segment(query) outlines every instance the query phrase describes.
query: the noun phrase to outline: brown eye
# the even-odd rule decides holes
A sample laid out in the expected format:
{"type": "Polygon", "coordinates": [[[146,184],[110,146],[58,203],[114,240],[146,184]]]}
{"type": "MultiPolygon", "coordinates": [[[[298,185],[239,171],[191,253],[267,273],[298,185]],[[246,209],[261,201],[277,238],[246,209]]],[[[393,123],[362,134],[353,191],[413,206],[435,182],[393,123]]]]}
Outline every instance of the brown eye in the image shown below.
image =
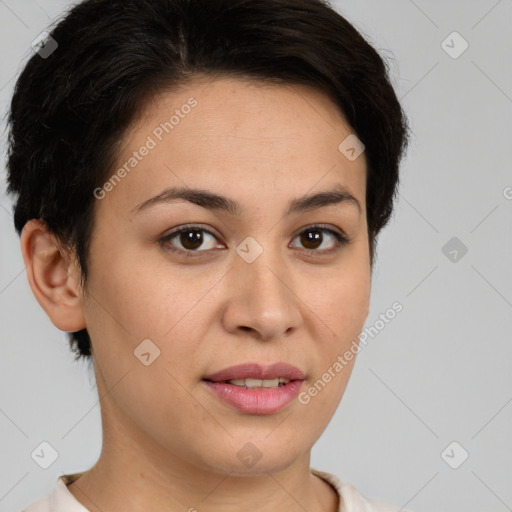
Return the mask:
{"type": "MultiPolygon", "coordinates": [[[[217,240],[215,236],[208,230],[200,226],[194,225],[189,226],[185,226],[164,236],[160,241],[167,251],[181,254],[185,256],[196,257],[208,252],[212,249],[225,247],[221,244],[217,244],[211,241],[217,240]],[[208,247],[208,239],[210,238],[210,247],[208,247]]],[[[343,246],[350,243],[350,239],[338,232],[322,226],[315,225],[308,228],[299,233],[295,238],[300,238],[300,242],[303,249],[307,252],[320,255],[325,254],[329,254],[338,250],[343,246]]]]}
{"type": "Polygon", "coordinates": [[[196,230],[188,229],[186,231],[182,231],[178,233],[180,242],[185,249],[190,250],[194,250],[199,248],[203,242],[203,237],[200,230],[196,230]]]}
{"type": "Polygon", "coordinates": [[[331,229],[320,226],[311,226],[298,234],[296,238],[300,238],[301,245],[308,251],[322,253],[329,253],[336,250],[349,243],[350,241],[347,237],[331,229]],[[326,239],[328,243],[329,238],[334,239],[335,240],[334,244],[324,244],[326,239]],[[322,247],[322,245],[328,245],[328,247],[322,247]],[[327,238],[324,233],[327,233],[327,238]]]}
{"type": "Polygon", "coordinates": [[[302,232],[301,235],[301,241],[306,249],[317,249],[321,244],[323,240],[323,236],[320,231],[321,230],[315,229],[309,229],[302,232]]]}
{"type": "Polygon", "coordinates": [[[198,226],[187,226],[166,235],[159,241],[171,252],[180,252],[188,256],[194,256],[198,253],[206,252],[211,249],[216,247],[220,244],[212,243],[211,239],[215,242],[216,238],[210,231],[198,226]],[[210,247],[208,247],[208,242],[210,238],[210,247]]]}

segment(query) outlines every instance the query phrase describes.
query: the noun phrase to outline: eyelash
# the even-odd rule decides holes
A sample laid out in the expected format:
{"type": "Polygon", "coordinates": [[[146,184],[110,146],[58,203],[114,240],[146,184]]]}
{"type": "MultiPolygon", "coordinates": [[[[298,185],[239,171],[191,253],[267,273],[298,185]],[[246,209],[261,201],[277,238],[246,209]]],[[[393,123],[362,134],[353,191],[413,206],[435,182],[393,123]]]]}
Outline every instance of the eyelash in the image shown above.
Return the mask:
{"type": "MultiPolygon", "coordinates": [[[[312,225],[298,233],[295,238],[304,233],[304,232],[316,230],[326,232],[334,236],[336,240],[336,244],[334,248],[326,250],[310,249],[303,249],[309,254],[319,254],[328,255],[339,250],[350,243],[351,239],[344,235],[322,225],[312,225]]],[[[215,238],[217,237],[209,230],[198,225],[187,225],[162,237],[159,241],[162,245],[168,243],[171,239],[184,232],[191,231],[203,231],[215,238]]],[[[202,255],[199,253],[209,252],[209,250],[204,251],[192,250],[185,250],[173,248],[168,245],[164,249],[172,253],[179,253],[187,257],[198,257],[202,255]]]]}

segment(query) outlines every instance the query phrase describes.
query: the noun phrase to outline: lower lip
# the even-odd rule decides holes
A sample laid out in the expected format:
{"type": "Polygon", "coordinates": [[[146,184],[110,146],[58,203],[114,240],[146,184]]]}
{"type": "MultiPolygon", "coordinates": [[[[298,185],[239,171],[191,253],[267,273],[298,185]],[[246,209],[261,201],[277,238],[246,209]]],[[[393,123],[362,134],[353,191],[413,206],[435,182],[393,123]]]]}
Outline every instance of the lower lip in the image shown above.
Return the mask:
{"type": "Polygon", "coordinates": [[[220,383],[209,381],[203,381],[210,390],[211,390],[226,403],[245,413],[252,414],[271,414],[280,410],[290,403],[297,396],[304,380],[293,380],[283,386],[275,388],[257,388],[249,389],[244,386],[238,386],[227,383],[220,383]]]}

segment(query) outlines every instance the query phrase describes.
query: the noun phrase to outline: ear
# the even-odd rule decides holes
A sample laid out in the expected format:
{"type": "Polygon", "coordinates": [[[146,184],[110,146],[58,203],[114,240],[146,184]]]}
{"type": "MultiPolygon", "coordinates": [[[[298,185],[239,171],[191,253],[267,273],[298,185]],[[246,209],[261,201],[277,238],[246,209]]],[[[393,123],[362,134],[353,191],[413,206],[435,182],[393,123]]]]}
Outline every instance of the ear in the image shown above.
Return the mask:
{"type": "Polygon", "coordinates": [[[61,247],[56,237],[50,233],[45,221],[33,219],[27,222],[22,231],[20,240],[22,253],[30,286],[37,300],[55,326],[62,331],[73,332],[85,328],[85,320],[82,308],[82,291],[79,281],[79,268],[76,262],[76,258],[71,258],[61,247]]]}

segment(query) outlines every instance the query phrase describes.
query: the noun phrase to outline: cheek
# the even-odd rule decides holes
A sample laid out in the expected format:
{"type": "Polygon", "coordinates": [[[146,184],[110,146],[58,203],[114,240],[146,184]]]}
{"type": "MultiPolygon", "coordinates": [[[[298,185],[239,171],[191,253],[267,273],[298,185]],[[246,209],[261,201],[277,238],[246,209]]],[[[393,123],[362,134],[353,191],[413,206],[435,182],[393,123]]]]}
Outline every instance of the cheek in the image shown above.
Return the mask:
{"type": "Polygon", "coordinates": [[[363,264],[350,267],[341,267],[331,270],[324,277],[314,280],[314,286],[310,286],[307,294],[308,304],[324,323],[328,333],[337,343],[355,335],[359,334],[368,315],[371,285],[369,272],[363,264]]]}
{"type": "Polygon", "coordinates": [[[316,325],[321,326],[316,332],[314,343],[316,350],[312,351],[311,358],[314,362],[315,371],[304,390],[301,403],[305,410],[306,421],[310,422],[317,435],[321,433],[334,414],[343,396],[355,364],[358,352],[359,336],[363,328],[368,312],[370,289],[369,275],[364,270],[354,271],[344,276],[326,281],[323,294],[318,286],[308,299],[308,304],[314,304],[311,308],[319,318],[316,325]]]}
{"type": "Polygon", "coordinates": [[[126,251],[109,251],[108,257],[98,258],[91,272],[90,290],[93,299],[90,303],[89,314],[94,323],[100,323],[103,330],[108,330],[113,342],[121,336],[125,340],[129,340],[130,346],[147,338],[158,337],[169,331],[178,320],[183,317],[191,306],[199,297],[199,292],[179,271],[171,272],[168,266],[163,266],[161,262],[142,251],[126,251]]]}
{"type": "Polygon", "coordinates": [[[344,268],[340,268],[338,274],[330,273],[331,278],[317,279],[318,286],[312,287],[307,303],[320,319],[316,324],[322,327],[316,332],[315,343],[317,348],[311,357],[317,358],[315,366],[316,371],[311,382],[310,406],[320,418],[330,418],[341,400],[357,358],[359,338],[368,314],[370,295],[370,274],[365,264],[359,264],[344,268]]]}

